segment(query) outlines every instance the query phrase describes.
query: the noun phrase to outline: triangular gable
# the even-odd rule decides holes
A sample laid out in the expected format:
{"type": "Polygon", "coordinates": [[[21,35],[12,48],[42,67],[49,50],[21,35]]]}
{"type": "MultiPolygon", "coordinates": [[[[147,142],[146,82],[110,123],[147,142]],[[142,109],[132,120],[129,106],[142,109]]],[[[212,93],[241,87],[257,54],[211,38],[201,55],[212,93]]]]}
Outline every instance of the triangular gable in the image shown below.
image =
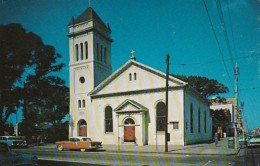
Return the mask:
{"type": "Polygon", "coordinates": [[[135,112],[139,112],[148,111],[148,109],[135,101],[127,99],[128,100],[126,100],[113,110],[117,113],[124,113],[135,112]]]}
{"type": "MultiPolygon", "coordinates": [[[[162,79],[166,79],[166,74],[160,71],[154,69],[150,67],[135,61],[136,60],[130,60],[122,66],[116,71],[101,83],[88,94],[88,95],[93,96],[97,94],[105,87],[107,86],[121,74],[126,70],[132,66],[134,65],[135,66],[139,68],[149,72],[150,73],[162,78],[162,79]]],[[[170,75],[169,76],[169,81],[177,85],[175,86],[183,86],[187,85],[187,83],[174,77],[170,75]]]]}

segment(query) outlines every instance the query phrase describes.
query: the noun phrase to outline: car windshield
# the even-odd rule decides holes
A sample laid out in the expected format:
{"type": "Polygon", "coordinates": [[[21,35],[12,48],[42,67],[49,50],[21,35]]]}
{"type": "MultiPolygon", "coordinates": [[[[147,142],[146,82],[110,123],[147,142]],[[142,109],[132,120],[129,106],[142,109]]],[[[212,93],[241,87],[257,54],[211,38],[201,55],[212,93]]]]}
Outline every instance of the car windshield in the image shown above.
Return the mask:
{"type": "Polygon", "coordinates": [[[18,137],[10,137],[6,139],[10,140],[20,140],[20,138],[18,137]]]}
{"type": "Polygon", "coordinates": [[[257,136],[253,136],[253,138],[260,138],[260,135],[255,135],[257,136]]]}
{"type": "Polygon", "coordinates": [[[82,138],[83,141],[91,141],[91,139],[89,138],[82,138]]]}

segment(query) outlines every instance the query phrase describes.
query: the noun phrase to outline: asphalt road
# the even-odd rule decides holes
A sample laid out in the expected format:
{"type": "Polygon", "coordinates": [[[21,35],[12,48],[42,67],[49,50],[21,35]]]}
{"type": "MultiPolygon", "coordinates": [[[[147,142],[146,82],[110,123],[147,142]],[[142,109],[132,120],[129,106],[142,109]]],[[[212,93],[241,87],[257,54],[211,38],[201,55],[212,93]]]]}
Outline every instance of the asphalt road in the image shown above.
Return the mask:
{"type": "Polygon", "coordinates": [[[240,155],[235,156],[234,163],[234,165],[239,166],[260,166],[260,146],[256,146],[258,147],[245,148],[241,149],[241,153],[238,154],[240,155]]]}
{"type": "Polygon", "coordinates": [[[88,151],[84,152],[76,151],[64,151],[60,152],[55,149],[28,149],[18,149],[12,150],[19,153],[29,153],[37,155],[39,159],[39,165],[67,166],[82,165],[118,165],[122,166],[122,165],[126,166],[135,165],[143,166],[154,165],[172,165],[170,166],[179,165],[198,165],[202,166],[225,165],[234,165],[233,161],[235,156],[217,155],[188,155],[174,154],[152,153],[123,153],[103,151],[88,151]]]}

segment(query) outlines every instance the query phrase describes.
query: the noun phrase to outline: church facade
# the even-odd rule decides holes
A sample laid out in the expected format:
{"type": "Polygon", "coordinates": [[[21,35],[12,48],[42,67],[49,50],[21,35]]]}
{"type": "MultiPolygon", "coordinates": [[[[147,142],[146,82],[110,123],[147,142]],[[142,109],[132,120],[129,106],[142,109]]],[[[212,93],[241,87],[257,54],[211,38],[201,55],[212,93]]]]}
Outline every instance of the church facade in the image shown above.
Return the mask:
{"type": "Polygon", "coordinates": [[[122,66],[114,72],[112,72],[111,59],[111,30],[108,24],[105,24],[93,9],[89,7],[76,19],[72,18],[68,26],[69,30],[70,62],[70,119],[69,136],[86,136],[98,141],[102,141],[105,144],[110,144],[119,145],[123,144],[150,145],[164,145],[165,141],[165,129],[167,124],[169,136],[169,145],[183,145],[210,140],[212,137],[212,118],[210,113],[209,104],[206,99],[202,98],[198,93],[185,82],[171,76],[169,76],[168,101],[168,121],[165,120],[166,108],[165,94],[166,90],[166,74],[141,63],[136,61],[133,52],[131,58],[122,66]]]}

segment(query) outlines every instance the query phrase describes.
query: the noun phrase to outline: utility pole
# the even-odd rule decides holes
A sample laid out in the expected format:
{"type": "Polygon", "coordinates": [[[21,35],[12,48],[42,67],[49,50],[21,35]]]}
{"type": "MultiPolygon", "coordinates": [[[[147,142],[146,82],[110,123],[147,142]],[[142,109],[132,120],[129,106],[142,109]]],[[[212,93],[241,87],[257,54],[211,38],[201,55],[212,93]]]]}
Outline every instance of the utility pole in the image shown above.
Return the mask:
{"type": "Polygon", "coordinates": [[[167,54],[166,57],[166,101],[165,120],[166,121],[165,124],[165,152],[168,152],[168,136],[169,138],[168,133],[168,89],[169,83],[168,85],[169,75],[169,54],[167,54]]]}
{"type": "Polygon", "coordinates": [[[235,116],[234,121],[234,128],[235,126],[234,131],[234,148],[237,149],[237,132],[238,116],[238,110],[239,112],[238,103],[238,82],[239,68],[237,64],[236,63],[235,69],[235,73],[234,71],[235,77],[235,90],[234,94],[235,98],[235,107],[234,118],[235,116]]]}

